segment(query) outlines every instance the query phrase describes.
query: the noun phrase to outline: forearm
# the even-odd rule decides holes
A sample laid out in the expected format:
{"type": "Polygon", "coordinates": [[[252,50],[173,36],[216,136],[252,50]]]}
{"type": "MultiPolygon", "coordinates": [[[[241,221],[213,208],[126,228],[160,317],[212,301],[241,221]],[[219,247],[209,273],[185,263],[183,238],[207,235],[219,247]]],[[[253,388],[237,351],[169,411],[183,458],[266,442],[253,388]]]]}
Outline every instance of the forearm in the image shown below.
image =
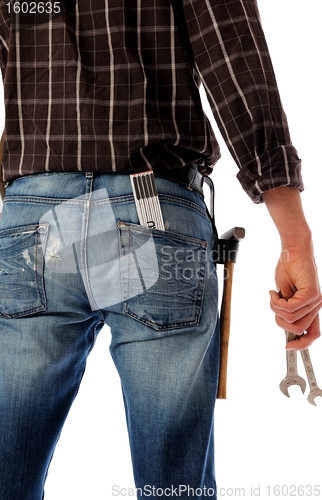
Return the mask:
{"type": "Polygon", "coordinates": [[[290,251],[294,249],[306,247],[310,251],[312,248],[312,238],[311,231],[305,217],[303,209],[299,190],[287,187],[279,187],[266,191],[263,195],[263,199],[269,212],[271,217],[275,224],[280,236],[281,240],[282,249],[290,251]]]}

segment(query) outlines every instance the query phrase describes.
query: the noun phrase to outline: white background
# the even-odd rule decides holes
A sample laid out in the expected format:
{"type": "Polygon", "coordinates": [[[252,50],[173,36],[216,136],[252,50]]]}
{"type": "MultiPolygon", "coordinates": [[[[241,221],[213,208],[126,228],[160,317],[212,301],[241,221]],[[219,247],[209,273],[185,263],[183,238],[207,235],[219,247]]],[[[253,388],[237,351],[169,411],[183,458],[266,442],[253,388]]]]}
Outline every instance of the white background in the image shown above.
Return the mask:
{"type": "MultiPolygon", "coordinates": [[[[322,399],[317,399],[317,408],[311,405],[298,387],[290,388],[291,397],[287,398],[279,391],[279,384],[286,373],[284,332],[277,327],[269,307],[269,289],[274,288],[274,269],[279,256],[279,242],[276,230],[269,218],[265,207],[254,205],[241,188],[235,177],[238,170],[223,144],[222,157],[212,177],[216,186],[216,216],[219,235],[235,225],[246,227],[246,238],[241,244],[234,277],[233,314],[231,329],[228,382],[228,399],[218,401],[216,411],[216,471],[220,498],[256,497],[263,499],[277,497],[278,490],[273,491],[274,485],[285,486],[279,498],[298,498],[291,495],[290,485],[319,485],[322,499],[322,476],[321,469],[322,447],[322,399]],[[272,490],[269,497],[267,488],[270,484],[272,490]]],[[[108,328],[104,328],[89,359],[85,376],[78,396],[71,410],[53,459],[46,486],[46,500],[105,500],[116,498],[112,494],[113,485],[125,488],[134,488],[119,379],[109,355],[110,334],[108,328]]],[[[283,102],[289,121],[292,140],[302,159],[305,187],[302,199],[314,236],[317,263],[321,274],[322,262],[322,243],[320,215],[321,184],[322,180],[320,151],[322,139],[320,122],[321,112],[321,13],[320,0],[259,0],[259,7],[283,102]]],[[[322,341],[318,340],[310,349],[317,379],[322,388],[322,341]]],[[[301,359],[299,355],[299,372],[304,376],[301,359]]],[[[135,498],[131,494],[119,498],[135,498]]],[[[315,497],[312,493],[300,498],[315,497]]]]}

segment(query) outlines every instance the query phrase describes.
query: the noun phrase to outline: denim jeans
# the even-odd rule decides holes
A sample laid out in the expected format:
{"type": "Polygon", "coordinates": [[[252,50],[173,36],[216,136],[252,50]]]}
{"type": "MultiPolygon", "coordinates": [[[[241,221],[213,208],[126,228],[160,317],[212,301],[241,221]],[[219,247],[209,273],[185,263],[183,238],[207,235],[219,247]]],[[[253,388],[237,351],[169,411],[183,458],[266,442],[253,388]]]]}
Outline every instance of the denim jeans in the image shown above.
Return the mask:
{"type": "Polygon", "coordinates": [[[85,368],[87,358],[103,325],[108,324],[111,332],[110,351],[121,380],[137,494],[137,498],[216,498],[214,467],[213,421],[219,365],[218,291],[215,267],[212,261],[212,228],[202,196],[177,182],[160,178],[156,180],[166,231],[148,229],[139,225],[129,176],[124,174],[96,174],[88,173],[47,173],[27,176],[14,181],[8,186],[0,228],[0,500],[41,500],[44,496],[44,484],[52,456],[70,407],[77,393],[85,368]]]}

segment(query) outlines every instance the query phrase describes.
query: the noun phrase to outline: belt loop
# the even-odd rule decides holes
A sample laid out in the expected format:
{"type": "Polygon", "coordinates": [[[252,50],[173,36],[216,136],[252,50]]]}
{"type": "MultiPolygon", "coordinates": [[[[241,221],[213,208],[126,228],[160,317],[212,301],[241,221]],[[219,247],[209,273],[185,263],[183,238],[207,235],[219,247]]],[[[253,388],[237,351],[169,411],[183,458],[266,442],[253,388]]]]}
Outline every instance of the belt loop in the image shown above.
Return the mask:
{"type": "Polygon", "coordinates": [[[204,176],[204,181],[208,186],[210,190],[210,208],[209,212],[210,212],[211,219],[214,220],[214,205],[215,191],[213,182],[211,178],[207,176],[204,176]]]}
{"type": "Polygon", "coordinates": [[[188,189],[191,191],[194,189],[194,185],[196,181],[196,176],[198,171],[197,166],[196,164],[191,164],[187,170],[188,183],[187,188],[188,189]]]}
{"type": "Polygon", "coordinates": [[[202,196],[203,194],[202,188],[203,184],[204,176],[199,172],[197,164],[191,164],[189,168],[187,170],[188,182],[187,188],[191,191],[194,189],[198,191],[202,196]]]}
{"type": "Polygon", "coordinates": [[[85,189],[86,195],[89,195],[89,199],[91,198],[93,189],[94,179],[94,172],[90,171],[86,171],[88,172],[85,172],[85,189]]]}

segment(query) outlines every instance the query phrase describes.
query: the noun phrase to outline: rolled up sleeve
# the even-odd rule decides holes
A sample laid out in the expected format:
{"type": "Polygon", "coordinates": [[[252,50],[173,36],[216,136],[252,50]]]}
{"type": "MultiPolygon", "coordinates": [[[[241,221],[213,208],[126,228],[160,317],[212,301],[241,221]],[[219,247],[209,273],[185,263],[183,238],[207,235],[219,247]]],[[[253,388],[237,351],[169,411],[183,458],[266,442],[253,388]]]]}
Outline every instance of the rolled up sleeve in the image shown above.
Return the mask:
{"type": "Polygon", "coordinates": [[[273,67],[262,28],[256,0],[183,0],[185,18],[195,65],[206,91],[211,108],[221,133],[239,169],[237,177],[245,191],[255,203],[261,203],[263,191],[280,186],[288,186],[302,190],[301,163],[296,150],[291,142],[288,125],[279,94],[273,67]]]}

